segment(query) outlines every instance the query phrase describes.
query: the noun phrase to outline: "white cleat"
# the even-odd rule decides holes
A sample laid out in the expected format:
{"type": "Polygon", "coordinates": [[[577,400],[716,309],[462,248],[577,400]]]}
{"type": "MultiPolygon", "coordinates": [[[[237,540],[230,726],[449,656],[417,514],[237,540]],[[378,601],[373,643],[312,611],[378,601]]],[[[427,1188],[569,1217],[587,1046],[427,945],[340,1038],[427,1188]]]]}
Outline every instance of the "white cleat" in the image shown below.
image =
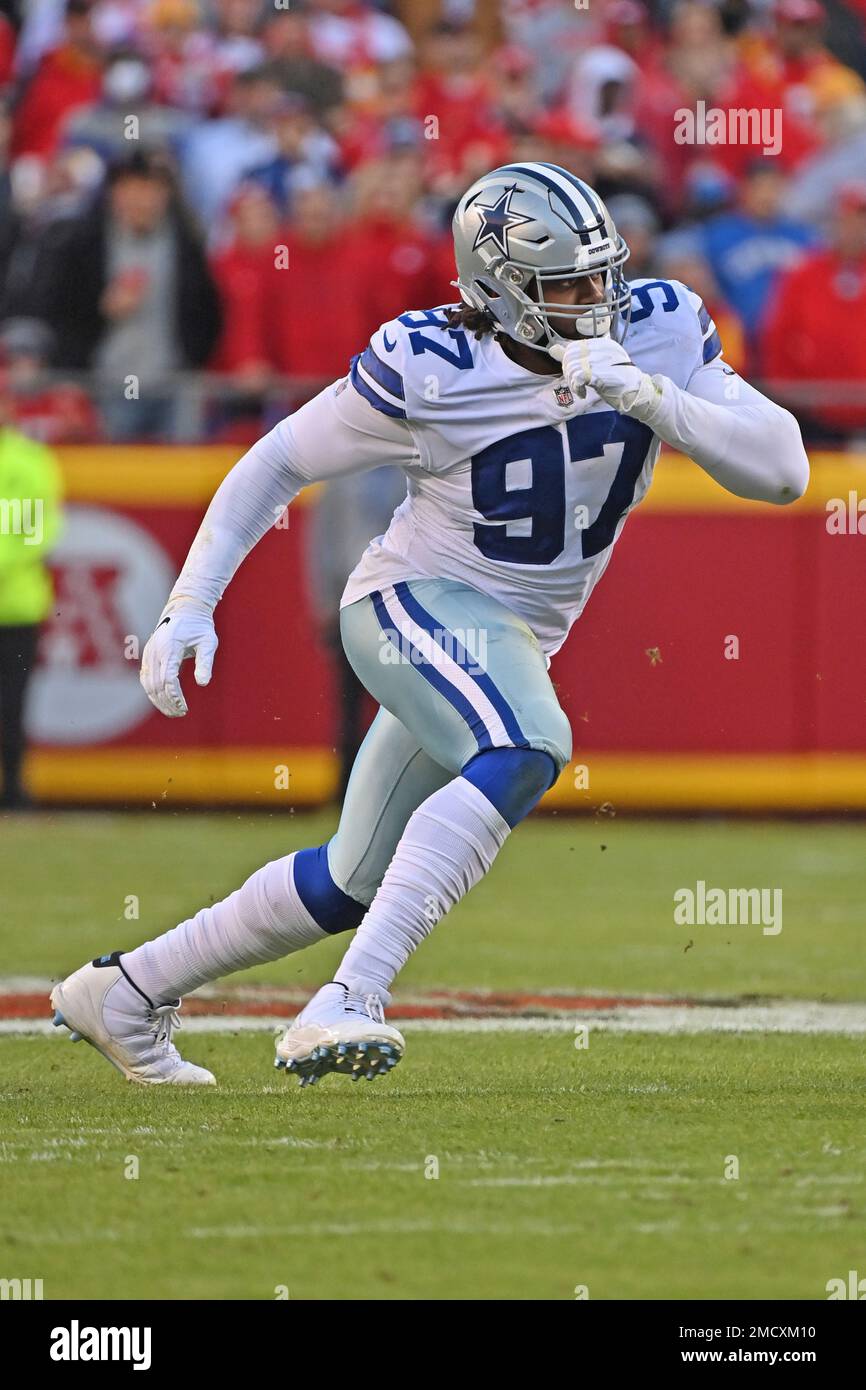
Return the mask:
{"type": "Polygon", "coordinates": [[[119,964],[120,951],[84,965],[51,991],[50,1002],[55,1011],[54,1025],[70,1028],[72,1042],[86,1040],[130,1080],[141,1084],[214,1085],[216,1079],[209,1071],[184,1060],[171,1041],[172,1029],[181,1025],[176,1011],[180,1008],[180,1000],[157,1007],[130,981],[119,964]]]}
{"type": "Polygon", "coordinates": [[[275,1066],[298,1075],[301,1086],[312,1085],[328,1072],[336,1072],[357,1080],[386,1075],[401,1059],[405,1050],[405,1040],[398,1030],[385,1022],[382,999],[374,994],[364,996],[350,992],[345,985],[333,982],[322,987],[276,1043],[275,1066]]]}

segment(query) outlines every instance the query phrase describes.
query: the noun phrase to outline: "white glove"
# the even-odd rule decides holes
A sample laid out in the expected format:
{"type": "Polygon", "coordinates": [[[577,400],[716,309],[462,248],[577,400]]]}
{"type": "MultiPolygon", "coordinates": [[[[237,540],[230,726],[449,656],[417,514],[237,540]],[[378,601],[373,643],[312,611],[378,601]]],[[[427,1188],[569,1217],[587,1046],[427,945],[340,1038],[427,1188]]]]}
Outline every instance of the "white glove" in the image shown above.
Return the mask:
{"type": "Polygon", "coordinates": [[[574,393],[581,399],[585,397],[587,388],[592,388],[608,404],[621,413],[645,419],[662,400],[661,388],[654,379],[640,370],[630,359],[624,347],[608,336],[576,339],[565,348],[555,343],[550,349],[550,355],[561,361],[565,378],[574,393]]]}
{"type": "Polygon", "coordinates": [[[180,597],[169,601],[144,649],[141,662],[140,681],[148,697],[159,711],[170,718],[183,717],[189,710],[181,689],[179,674],[182,662],[188,657],[195,655],[194,681],[200,686],[205,686],[210,682],[214,657],[218,643],[211,608],[202,601],[191,598],[180,597]]]}

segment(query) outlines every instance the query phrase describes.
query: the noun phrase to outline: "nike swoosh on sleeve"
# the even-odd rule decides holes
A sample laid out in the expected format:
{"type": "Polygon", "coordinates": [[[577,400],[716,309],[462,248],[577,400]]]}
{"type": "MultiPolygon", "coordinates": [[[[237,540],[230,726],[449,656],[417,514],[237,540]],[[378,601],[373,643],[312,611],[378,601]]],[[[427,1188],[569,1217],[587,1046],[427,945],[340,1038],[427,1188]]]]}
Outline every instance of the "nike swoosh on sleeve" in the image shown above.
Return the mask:
{"type": "Polygon", "coordinates": [[[394,342],[390,342],[388,338],[387,332],[383,330],[383,340],[386,351],[391,352],[396,346],[396,339],[394,342]]]}

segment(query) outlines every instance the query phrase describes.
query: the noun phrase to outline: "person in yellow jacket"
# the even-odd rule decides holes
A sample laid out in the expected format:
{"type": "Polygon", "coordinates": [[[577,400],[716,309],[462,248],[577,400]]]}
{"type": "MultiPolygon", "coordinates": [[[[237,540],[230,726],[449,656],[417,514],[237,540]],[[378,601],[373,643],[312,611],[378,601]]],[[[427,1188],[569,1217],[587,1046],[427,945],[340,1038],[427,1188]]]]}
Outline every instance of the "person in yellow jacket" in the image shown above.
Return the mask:
{"type": "Polygon", "coordinates": [[[26,689],[35,659],[39,627],[49,611],[53,595],[51,578],[44,561],[60,530],[60,470],[53,451],[21,434],[12,423],[12,402],[0,378],[0,770],[2,774],[0,810],[21,808],[29,803],[20,778],[25,744],[23,720],[26,689]]]}

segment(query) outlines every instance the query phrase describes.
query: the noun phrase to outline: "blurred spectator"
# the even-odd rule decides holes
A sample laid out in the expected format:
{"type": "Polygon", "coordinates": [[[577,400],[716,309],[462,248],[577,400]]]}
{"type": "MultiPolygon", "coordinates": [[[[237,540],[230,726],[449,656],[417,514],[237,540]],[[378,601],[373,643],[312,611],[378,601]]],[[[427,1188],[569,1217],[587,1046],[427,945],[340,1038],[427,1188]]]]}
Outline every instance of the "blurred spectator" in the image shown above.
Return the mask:
{"type": "Polygon", "coordinates": [[[540,95],[544,104],[549,105],[558,100],[565,85],[568,73],[581,50],[600,37],[600,27],[592,6],[579,11],[571,0],[502,0],[502,20],[508,42],[531,56],[538,76],[540,95]]]}
{"type": "Polygon", "coordinates": [[[4,505],[0,514],[0,769],[3,778],[0,794],[0,810],[20,810],[30,803],[22,781],[22,766],[25,749],[24,715],[26,690],[34,664],[40,626],[51,608],[52,585],[44,559],[56,539],[60,525],[60,472],[51,450],[19,433],[11,424],[11,402],[6,379],[0,372],[0,497],[4,505]]]}
{"type": "Polygon", "coordinates": [[[654,271],[655,240],[659,231],[659,219],[654,209],[646,199],[633,194],[619,194],[608,201],[608,209],[618,230],[627,242],[630,253],[626,266],[626,276],[631,280],[649,277],[654,271]]]}
{"type": "Polygon", "coordinates": [[[153,0],[147,10],[142,49],[151,64],[154,101],[199,115],[215,114],[220,111],[234,76],[234,69],[228,66],[220,66],[214,32],[200,28],[201,18],[196,0],[153,0]]]}
{"type": "Polygon", "coordinates": [[[703,251],[699,229],[684,229],[668,233],[657,241],[655,252],[656,273],[663,278],[679,280],[701,298],[715,323],[726,362],[739,372],[746,369],[746,347],[744,334],[738,319],[721,296],[703,251]]]}
{"type": "Polygon", "coordinates": [[[22,5],[19,14],[21,22],[15,56],[15,66],[18,72],[26,78],[34,71],[43,56],[62,42],[68,0],[45,0],[40,4],[22,5]]]}
{"type": "MultiPolygon", "coordinates": [[[[371,87],[369,100],[358,106],[345,105],[330,115],[329,125],[339,143],[342,166],[351,171],[367,161],[377,159],[396,146],[420,148],[429,122],[418,115],[419,97],[414,68],[409,60],[397,60],[380,66],[375,73],[375,82],[371,87]]],[[[438,126],[429,125],[431,132],[427,147],[431,170],[436,159],[441,157],[438,126]]]]}
{"type": "MultiPolygon", "coordinates": [[[[281,373],[298,374],[310,386],[339,373],[377,323],[405,309],[454,300],[449,215],[472,179],[498,164],[534,160],[562,164],[600,189],[632,247],[628,275],[653,278],[665,269],[653,252],[660,226],[689,236],[662,249],[707,288],[731,358],[744,325],[753,343],[775,279],[838,208],[840,189],[866,169],[866,57],[866,1],[806,0],[607,0],[581,8],[570,0],[424,0],[294,0],[286,9],[270,0],[52,0],[18,6],[0,0],[0,84],[5,80],[12,119],[0,108],[0,318],[36,318],[53,324],[60,361],[105,373],[113,348],[140,337],[152,345],[141,358],[150,376],[207,362],[220,373],[219,410],[183,424],[162,405],[109,401],[110,428],[163,432],[215,422],[219,431],[242,429],[277,406],[281,373]],[[139,237],[132,277],[84,270],[80,287],[54,286],[69,249],[106,211],[108,194],[87,214],[106,162],[127,156],[130,115],[138,118],[138,148],[171,150],[179,162],[185,194],[206,230],[226,322],[217,344],[212,286],[193,313],[194,293],[163,272],[180,261],[165,249],[179,239],[206,278],[189,222],[178,211],[139,237]],[[706,142],[699,124],[684,143],[673,137],[685,110],[699,123],[701,102],[707,117],[737,109],[781,115],[781,150],[771,160],[753,138],[706,142]],[[285,243],[291,264],[285,270],[269,249],[285,243]],[[73,333],[66,305],[81,315],[82,333],[73,333]]],[[[199,381],[184,384],[187,395],[208,390],[199,381]]]]}
{"type": "MultiPolygon", "coordinates": [[[[562,108],[552,112],[542,112],[533,122],[528,140],[529,148],[520,154],[520,158],[538,158],[563,165],[578,176],[594,183],[598,182],[599,169],[600,137],[593,126],[580,122],[562,108]],[[541,142],[539,147],[532,149],[532,141],[541,142]]],[[[610,196],[610,188],[606,188],[604,196],[610,196]]],[[[616,161],[611,159],[611,167],[616,161]]]]}
{"type": "Polygon", "coordinates": [[[286,94],[281,97],[273,117],[273,129],[277,152],[273,159],[249,172],[248,178],[261,184],[283,216],[290,215],[293,189],[299,181],[303,184],[337,179],[339,171],[339,150],[335,141],[317,122],[306,100],[298,94],[286,94]]]}
{"type": "Polygon", "coordinates": [[[227,114],[217,119],[203,122],[193,130],[186,144],[182,168],[186,195],[205,226],[211,226],[224,210],[233,192],[243,177],[253,169],[274,159],[279,152],[273,122],[283,100],[283,93],[277,81],[266,69],[258,68],[239,73],[235,79],[227,98],[227,114]]]}
{"type": "Polygon", "coordinates": [[[277,262],[281,237],[276,209],[266,191],[256,183],[243,184],[230,204],[229,237],[222,249],[212,257],[212,268],[222,307],[223,327],[210,367],[230,379],[233,391],[229,396],[223,391],[212,413],[214,435],[223,442],[252,442],[262,431],[267,393],[276,380],[270,331],[271,301],[279,277],[287,272],[277,262]]]}
{"type": "Polygon", "coordinates": [[[449,267],[449,278],[442,273],[442,255],[436,242],[412,216],[422,187],[420,158],[411,152],[393,155],[364,165],[356,174],[352,253],[356,269],[355,295],[358,303],[360,338],[368,338],[381,323],[409,309],[431,306],[452,300],[453,294],[447,281],[456,273],[449,267]]]}
{"type": "Polygon", "coordinates": [[[90,0],[68,0],[62,40],[42,56],[27,84],[15,114],[13,138],[14,155],[28,154],[49,155],[55,150],[62,125],[72,111],[99,98],[103,56],[92,29],[90,0]]]}
{"type": "Polygon", "coordinates": [[[657,167],[654,177],[660,199],[669,216],[675,216],[683,200],[685,182],[690,165],[706,155],[706,147],[687,143],[676,143],[673,137],[677,111],[695,110],[698,99],[717,106],[736,66],[736,50],[724,33],[717,10],[693,3],[679,3],[671,13],[669,34],[662,59],[657,66],[641,72],[640,80],[633,87],[633,120],[642,142],[653,151],[657,167]]]}
{"type": "Polygon", "coordinates": [[[309,16],[296,9],[281,10],[269,19],[265,32],[265,39],[268,67],[286,91],[302,97],[319,118],[324,118],[343,101],[344,85],[341,71],[314,58],[309,26],[309,16]]]}
{"type": "Polygon", "coordinates": [[[265,190],[253,184],[246,184],[239,189],[230,207],[231,234],[227,244],[211,261],[222,307],[222,331],[211,364],[215,370],[228,373],[257,389],[264,389],[271,375],[268,329],[268,305],[278,271],[275,263],[280,236],[278,218],[272,201],[265,190]]]}
{"type": "Polygon", "coordinates": [[[216,71],[246,72],[258,67],[265,58],[262,37],[265,8],[261,0],[208,0],[208,7],[214,21],[216,71]]]}
{"type": "Polygon", "coordinates": [[[721,214],[707,223],[704,229],[704,249],[716,283],[752,339],[761,327],[764,310],[780,273],[794,265],[817,240],[814,229],[783,215],[780,210],[785,184],[783,172],[776,163],[767,159],[751,164],[739,192],[739,205],[736,210],[721,214]]]}
{"type": "Polygon", "coordinates": [[[577,119],[596,128],[604,141],[620,141],[633,139],[636,133],[634,114],[634,91],[640,70],[635,62],[622,50],[609,45],[597,45],[584,52],[575,65],[569,87],[568,100],[570,108],[577,119]]]}
{"type": "Polygon", "coordinates": [[[603,12],[604,25],[603,40],[605,44],[623,51],[639,69],[643,77],[658,76],[662,67],[665,45],[660,33],[654,31],[649,8],[640,0],[608,0],[603,12]]]}
{"type": "Polygon", "coordinates": [[[91,148],[107,163],[118,159],[140,142],[140,147],[149,149],[168,148],[176,155],[180,153],[183,141],[191,130],[193,119],[189,114],[152,100],[152,72],[146,60],[134,51],[118,50],[112,55],[103,72],[100,101],[77,108],[64,124],[62,133],[65,144],[91,148]]]}
{"type": "Polygon", "coordinates": [[[49,273],[51,321],[58,336],[57,362],[63,367],[93,367],[103,387],[104,413],[110,437],[117,439],[172,437],[170,402],[173,372],[203,365],[212,353],[220,326],[218,297],[200,241],[177,194],[172,174],[161,159],[141,152],[110,170],[105,191],[90,211],[68,223],[60,236],[49,273]]]}
{"type": "Polygon", "coordinates": [[[489,118],[502,132],[516,135],[529,131],[546,109],[541,103],[537,69],[531,55],[516,45],[503,47],[492,55],[489,64],[489,118]]]}
{"type": "Polygon", "coordinates": [[[430,153],[435,160],[437,172],[452,171],[460,167],[466,146],[484,135],[492,90],[483,51],[476,35],[468,26],[441,21],[431,31],[424,48],[425,66],[414,85],[416,114],[423,119],[432,118],[435,122],[430,153]]]}
{"type": "Polygon", "coordinates": [[[337,193],[328,184],[316,183],[295,192],[294,216],[285,237],[287,268],[280,271],[268,306],[273,358],[280,372],[325,383],[345,374],[350,357],[364,347],[357,266],[353,236],[346,236],[346,213],[337,193]]]}
{"type": "Polygon", "coordinates": [[[14,29],[8,17],[0,12],[0,89],[4,88],[11,82],[13,74],[16,40],[14,29]]]}
{"type": "Polygon", "coordinates": [[[863,92],[863,84],[857,74],[840,62],[825,45],[826,12],[821,0],[776,0],[775,10],[776,32],[781,78],[785,91],[787,113],[807,123],[813,119],[819,106],[831,98],[837,100],[863,92]]]}
{"type": "Polygon", "coordinates": [[[50,370],[53,347],[53,333],[47,324],[35,319],[19,318],[0,323],[0,371],[4,366],[11,423],[25,435],[46,444],[97,442],[103,434],[99,417],[86,391],[79,385],[58,379],[50,370]]]}
{"type": "Polygon", "coordinates": [[[841,188],[852,180],[861,177],[866,166],[866,97],[853,95],[838,101],[834,100],[821,107],[817,115],[817,127],[823,138],[823,147],[798,170],[783,201],[783,210],[788,216],[820,227],[835,215],[841,188]]]}
{"type": "Polygon", "coordinates": [[[836,442],[852,431],[866,431],[866,334],[862,331],[866,315],[866,182],[849,184],[842,191],[832,229],[830,248],[811,253],[781,279],[769,308],[763,346],[763,375],[777,386],[813,441],[836,442]],[[823,399],[810,399],[810,387],[815,383],[823,399]]]}
{"type": "Polygon", "coordinates": [[[6,226],[9,239],[6,262],[0,293],[0,317],[20,316],[45,317],[49,312],[51,296],[48,280],[48,268],[53,260],[57,243],[56,228],[66,220],[77,215],[87,203],[102,180],[104,169],[100,160],[88,149],[60,151],[47,162],[24,156],[13,165],[11,214],[6,226]]]}
{"type": "Polygon", "coordinates": [[[10,258],[14,247],[17,231],[9,153],[12,126],[9,112],[5,103],[0,99],[0,287],[4,282],[10,258]]]}
{"type": "Polygon", "coordinates": [[[350,96],[355,99],[364,92],[367,77],[377,65],[410,56],[412,52],[412,42],[403,25],[395,18],[364,0],[320,0],[310,14],[309,29],[312,52],[318,60],[345,73],[349,82],[350,96]]]}

